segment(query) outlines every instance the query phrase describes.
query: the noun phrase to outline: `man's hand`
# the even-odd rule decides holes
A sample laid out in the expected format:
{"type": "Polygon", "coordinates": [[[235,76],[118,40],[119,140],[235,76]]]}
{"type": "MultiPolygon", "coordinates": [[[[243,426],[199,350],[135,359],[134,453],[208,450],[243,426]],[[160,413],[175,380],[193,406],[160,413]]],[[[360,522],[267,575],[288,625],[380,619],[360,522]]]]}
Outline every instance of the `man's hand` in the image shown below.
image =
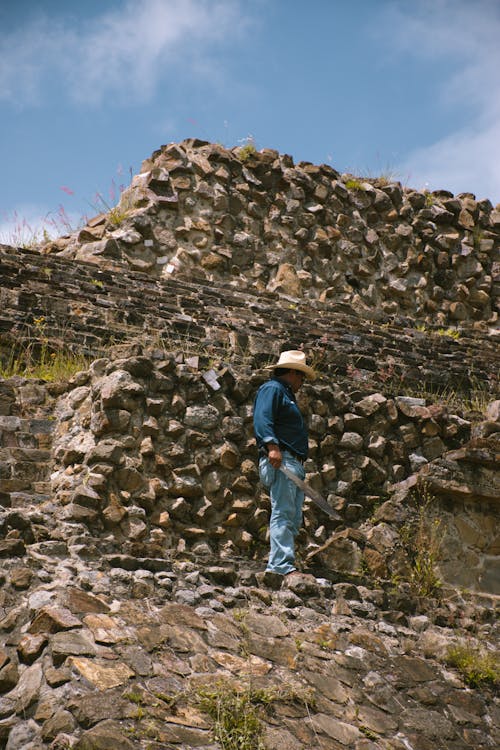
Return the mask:
{"type": "Polygon", "coordinates": [[[268,444],[268,458],[271,464],[275,469],[279,469],[282,462],[282,454],[278,445],[274,444],[268,444]]]}

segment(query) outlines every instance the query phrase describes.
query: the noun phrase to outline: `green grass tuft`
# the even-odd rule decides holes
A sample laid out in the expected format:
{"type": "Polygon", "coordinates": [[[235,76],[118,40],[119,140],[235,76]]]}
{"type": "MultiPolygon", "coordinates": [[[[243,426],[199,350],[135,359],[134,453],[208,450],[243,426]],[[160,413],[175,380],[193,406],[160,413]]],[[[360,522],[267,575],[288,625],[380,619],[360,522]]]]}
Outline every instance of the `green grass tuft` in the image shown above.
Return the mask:
{"type": "Polygon", "coordinates": [[[63,381],[69,379],[79,371],[87,369],[90,363],[85,356],[74,352],[63,343],[49,339],[46,328],[46,321],[44,315],[33,320],[34,334],[25,341],[10,347],[8,355],[2,357],[2,351],[0,346],[0,377],[5,378],[16,376],[45,380],[51,382],[63,381]]]}
{"type": "Polygon", "coordinates": [[[200,708],[210,716],[214,723],[214,737],[220,743],[223,750],[266,750],[262,739],[263,733],[263,727],[259,717],[257,706],[260,701],[251,689],[239,693],[234,687],[221,683],[212,688],[201,689],[198,694],[200,708]]]}
{"type": "Polygon", "coordinates": [[[345,183],[345,185],[347,189],[351,189],[359,191],[363,191],[364,190],[362,182],[359,179],[355,178],[349,178],[345,183]]]}
{"type": "Polygon", "coordinates": [[[461,674],[464,680],[470,687],[477,688],[485,686],[492,687],[500,687],[500,658],[499,654],[485,651],[465,644],[461,644],[449,648],[446,658],[446,663],[451,666],[456,668],[461,674]]]}
{"type": "Polygon", "coordinates": [[[438,595],[442,584],[436,570],[436,564],[441,544],[442,537],[441,520],[435,516],[434,504],[435,500],[427,487],[423,486],[420,490],[413,492],[414,507],[410,513],[407,521],[400,529],[400,538],[410,561],[410,569],[408,580],[412,593],[419,597],[430,597],[438,595]]]}
{"type": "Polygon", "coordinates": [[[261,720],[275,702],[299,702],[308,709],[315,706],[314,694],[310,689],[298,690],[289,686],[265,688],[255,688],[249,683],[240,688],[227,681],[219,681],[212,687],[206,686],[198,688],[196,695],[196,701],[201,710],[208,714],[213,722],[214,738],[220,743],[222,750],[266,750],[263,738],[264,728],[261,720]]]}

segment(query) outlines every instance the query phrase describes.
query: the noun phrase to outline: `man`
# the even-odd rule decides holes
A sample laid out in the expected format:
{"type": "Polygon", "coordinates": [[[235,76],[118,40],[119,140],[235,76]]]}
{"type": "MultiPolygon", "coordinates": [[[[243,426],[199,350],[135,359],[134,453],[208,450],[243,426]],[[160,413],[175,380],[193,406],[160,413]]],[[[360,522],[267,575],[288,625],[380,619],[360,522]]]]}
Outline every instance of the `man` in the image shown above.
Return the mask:
{"type": "Polygon", "coordinates": [[[277,363],[266,368],[274,370],[274,376],[259,388],[254,403],[254,427],[259,453],[259,472],[262,483],[270,490],[271,505],[270,534],[270,553],[266,571],[287,576],[295,571],[295,540],[301,525],[304,494],[279,468],[282,464],[303,480],[305,476],[303,464],[307,457],[308,449],[308,435],[307,428],[296,401],[295,395],[307,377],[312,381],[316,376],[314,370],[306,364],[306,357],[301,350],[282,351],[277,363]]]}

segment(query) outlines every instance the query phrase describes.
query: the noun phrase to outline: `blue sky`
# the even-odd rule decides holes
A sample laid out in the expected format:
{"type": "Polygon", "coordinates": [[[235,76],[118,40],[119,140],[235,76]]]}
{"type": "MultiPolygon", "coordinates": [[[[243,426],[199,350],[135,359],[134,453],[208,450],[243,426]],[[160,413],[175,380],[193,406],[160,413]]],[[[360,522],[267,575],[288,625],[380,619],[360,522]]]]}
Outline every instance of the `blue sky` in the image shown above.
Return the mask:
{"type": "Polygon", "coordinates": [[[60,224],[58,209],[61,204],[74,227],[83,214],[96,214],[96,192],[113,205],[117,188],[140,170],[141,162],[162,144],[194,136],[233,147],[251,137],[258,148],[270,147],[304,160],[367,176],[389,174],[410,187],[468,192],[500,202],[500,0],[226,0],[0,0],[0,242],[15,239],[21,222],[36,230],[50,217],[60,224]]]}

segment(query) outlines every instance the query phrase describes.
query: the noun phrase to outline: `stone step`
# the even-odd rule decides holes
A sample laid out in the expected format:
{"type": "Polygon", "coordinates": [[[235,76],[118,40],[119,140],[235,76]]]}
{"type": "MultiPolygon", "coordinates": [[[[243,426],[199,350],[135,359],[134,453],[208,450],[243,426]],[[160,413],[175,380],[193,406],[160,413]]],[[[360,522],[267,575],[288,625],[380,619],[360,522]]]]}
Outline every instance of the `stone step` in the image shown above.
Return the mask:
{"type": "Polygon", "coordinates": [[[41,434],[52,434],[54,427],[54,420],[42,417],[0,416],[0,432],[27,432],[38,435],[41,434]]]}
{"type": "Polygon", "coordinates": [[[4,478],[0,480],[0,493],[9,494],[13,492],[23,491],[30,490],[32,486],[32,482],[28,479],[12,478],[4,478]]]}
{"type": "Polygon", "coordinates": [[[49,472],[50,467],[48,463],[41,463],[30,461],[17,461],[7,465],[3,464],[4,468],[7,466],[8,475],[1,480],[0,489],[4,491],[12,492],[13,491],[31,489],[34,482],[45,479],[49,472]]]}
{"type": "Polygon", "coordinates": [[[15,447],[0,448],[0,462],[11,461],[27,463],[27,462],[40,464],[51,461],[51,451],[44,449],[25,447],[22,448],[13,446],[15,447]]]}
{"type": "Polygon", "coordinates": [[[11,492],[10,495],[11,507],[16,509],[23,508],[25,509],[39,506],[51,499],[51,494],[42,494],[34,492],[11,492]]]}
{"type": "MultiPolygon", "coordinates": [[[[332,300],[301,299],[300,306],[290,298],[289,306],[275,293],[258,291],[251,286],[240,290],[228,283],[216,279],[209,284],[205,281],[154,278],[122,268],[120,272],[108,273],[91,264],[25,251],[10,253],[0,248],[0,261],[7,288],[14,290],[2,311],[5,325],[0,321],[0,329],[9,331],[8,321],[18,320],[29,309],[44,309],[47,329],[55,339],[62,337],[56,331],[66,330],[68,315],[71,320],[72,343],[91,356],[99,356],[112,339],[119,342],[135,337],[145,343],[161,338],[172,348],[184,342],[210,353],[227,351],[230,332],[246,337],[254,367],[262,365],[260,355],[269,355],[269,329],[276,331],[275,338],[301,342],[306,346],[319,347],[322,353],[322,370],[325,375],[349,378],[352,368],[367,370],[376,382],[390,356],[393,360],[396,374],[405,374],[407,384],[468,385],[463,373],[474,372],[478,383],[487,385],[489,377],[495,376],[500,368],[500,353],[496,341],[485,332],[475,330],[464,320],[457,340],[445,335],[432,335],[432,330],[416,331],[413,319],[395,323],[389,318],[366,321],[344,302],[332,300]],[[50,280],[44,270],[49,265],[53,272],[50,280]],[[73,314],[76,303],[82,313],[73,314]],[[277,305],[281,313],[276,321],[277,305]],[[103,285],[94,284],[97,277],[103,285]]],[[[32,327],[27,329],[31,337],[38,335],[32,327]]],[[[32,445],[26,437],[19,441],[24,445],[32,445]]],[[[49,446],[40,439],[37,444],[41,447],[49,446]]],[[[237,359],[236,349],[230,355],[237,359]]]]}
{"type": "Polygon", "coordinates": [[[52,434],[54,430],[54,420],[42,418],[26,418],[15,416],[0,416],[0,450],[4,448],[12,449],[15,448],[39,450],[50,450],[52,443],[52,434]]]}
{"type": "MultiPolygon", "coordinates": [[[[184,306],[198,310],[197,314],[206,317],[205,313],[211,309],[208,304],[216,300],[218,305],[231,309],[239,307],[245,313],[250,308],[261,309],[267,317],[275,308],[277,296],[266,292],[258,292],[251,287],[239,292],[232,286],[219,280],[210,284],[178,279],[162,280],[135,273],[124,267],[119,274],[105,272],[91,264],[80,262],[75,268],[75,262],[61,258],[40,256],[36,252],[24,251],[14,256],[5,251],[2,255],[7,261],[5,271],[6,276],[17,275],[17,284],[10,278],[12,288],[18,286],[21,280],[36,281],[38,290],[49,284],[59,306],[62,298],[69,299],[68,291],[79,298],[86,297],[86,303],[93,305],[102,304],[104,292],[116,302],[118,307],[122,304],[126,306],[132,305],[136,313],[142,302],[154,300],[171,299],[175,291],[179,310],[184,306]],[[57,270],[57,279],[53,275],[49,280],[44,272],[48,264],[57,270]],[[96,274],[105,285],[105,290],[94,285],[96,274]],[[80,283],[81,279],[87,279],[84,296],[80,283]],[[141,295],[133,288],[139,284],[144,291],[141,295]],[[77,274],[79,284],[75,284],[77,274]]],[[[330,300],[327,305],[321,305],[321,317],[330,319],[329,328],[333,318],[343,318],[345,323],[357,319],[348,305],[330,300]]],[[[291,319],[299,313],[306,312],[308,316],[318,305],[315,300],[301,300],[300,310],[290,312],[285,308],[281,311],[285,319],[288,312],[291,319]]],[[[172,308],[171,301],[168,305],[170,316],[172,308]]]]}
{"type": "Polygon", "coordinates": [[[110,554],[103,557],[109,566],[115,568],[121,568],[128,571],[139,570],[148,570],[151,572],[168,572],[172,571],[172,562],[163,558],[151,558],[135,557],[130,555],[116,554],[110,554]]]}
{"type": "Polygon", "coordinates": [[[47,467],[42,467],[45,471],[36,471],[34,479],[18,477],[0,479],[0,493],[7,495],[18,492],[33,492],[36,494],[50,494],[51,490],[51,486],[50,482],[42,481],[41,477],[47,474],[47,467]]]}

